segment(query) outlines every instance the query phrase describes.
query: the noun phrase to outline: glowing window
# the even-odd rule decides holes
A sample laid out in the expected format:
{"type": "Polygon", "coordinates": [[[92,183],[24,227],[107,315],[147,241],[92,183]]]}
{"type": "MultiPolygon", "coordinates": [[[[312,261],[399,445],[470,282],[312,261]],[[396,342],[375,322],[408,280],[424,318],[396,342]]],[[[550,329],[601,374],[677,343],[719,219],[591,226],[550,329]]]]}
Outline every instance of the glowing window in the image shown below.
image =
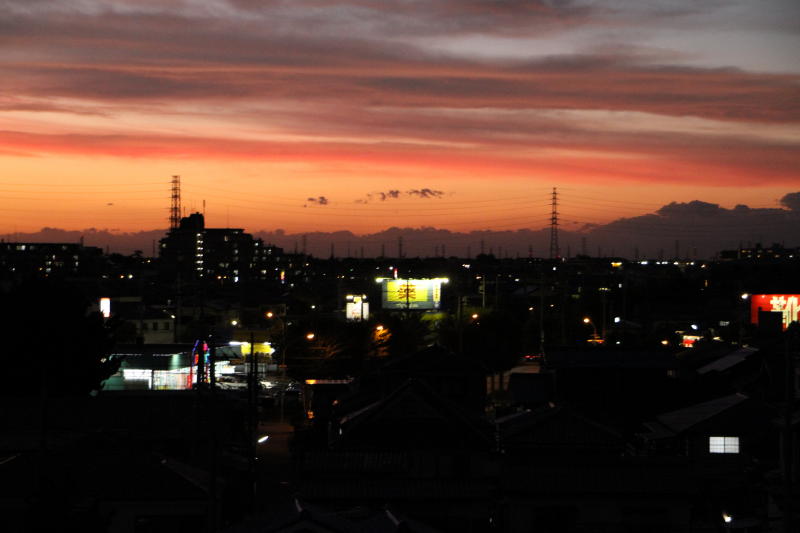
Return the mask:
{"type": "Polygon", "coordinates": [[[739,441],[739,437],[721,436],[711,436],[709,439],[709,453],[737,454],[740,452],[739,441]]]}

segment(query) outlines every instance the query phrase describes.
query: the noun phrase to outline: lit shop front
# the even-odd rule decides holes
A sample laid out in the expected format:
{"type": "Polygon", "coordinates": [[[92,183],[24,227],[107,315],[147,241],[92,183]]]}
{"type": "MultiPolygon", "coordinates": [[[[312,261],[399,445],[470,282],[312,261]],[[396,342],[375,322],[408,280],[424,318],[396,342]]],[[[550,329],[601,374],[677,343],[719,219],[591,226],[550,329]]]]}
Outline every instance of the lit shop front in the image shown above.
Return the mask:
{"type": "MultiPolygon", "coordinates": [[[[122,346],[110,357],[122,360],[119,371],[105,382],[103,390],[177,390],[190,389],[199,382],[210,380],[210,350],[208,345],[199,342],[192,345],[186,344],[160,345],[122,346]]],[[[235,373],[236,367],[232,362],[241,358],[241,349],[237,346],[222,346],[216,348],[216,361],[214,365],[216,377],[235,373]]]]}

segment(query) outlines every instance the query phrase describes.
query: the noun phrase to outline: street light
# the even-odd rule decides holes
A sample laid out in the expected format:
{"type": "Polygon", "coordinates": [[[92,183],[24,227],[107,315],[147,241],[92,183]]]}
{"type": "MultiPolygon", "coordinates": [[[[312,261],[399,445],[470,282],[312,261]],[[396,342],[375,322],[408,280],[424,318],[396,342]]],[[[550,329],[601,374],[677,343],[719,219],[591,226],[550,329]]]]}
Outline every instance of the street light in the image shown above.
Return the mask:
{"type": "Polygon", "coordinates": [[[598,344],[603,342],[598,334],[597,329],[591,318],[587,317],[583,317],[583,323],[589,325],[593,328],[593,332],[592,337],[589,341],[591,343],[598,343],[598,344]]]}
{"type": "Polygon", "coordinates": [[[310,341],[314,339],[315,337],[315,333],[311,332],[310,332],[306,334],[306,339],[310,341]]]}

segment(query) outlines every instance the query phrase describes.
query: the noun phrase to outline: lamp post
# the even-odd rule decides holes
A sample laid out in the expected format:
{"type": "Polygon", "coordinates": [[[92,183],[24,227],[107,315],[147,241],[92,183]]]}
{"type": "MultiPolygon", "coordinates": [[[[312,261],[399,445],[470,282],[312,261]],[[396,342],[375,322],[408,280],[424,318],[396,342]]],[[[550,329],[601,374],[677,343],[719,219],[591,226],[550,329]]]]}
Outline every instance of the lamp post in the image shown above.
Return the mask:
{"type": "Polygon", "coordinates": [[[597,329],[591,318],[587,317],[583,317],[583,323],[590,325],[593,329],[592,339],[588,342],[600,344],[602,340],[598,334],[597,329]]]}
{"type": "MultiPolygon", "coordinates": [[[[281,339],[280,343],[281,347],[280,366],[282,377],[285,377],[286,371],[285,360],[286,362],[286,333],[287,319],[284,313],[280,316],[271,310],[269,310],[264,313],[264,317],[270,325],[275,323],[272,321],[276,319],[280,321],[281,329],[281,339]]],[[[270,337],[272,338],[272,331],[270,328],[270,337]]]]}

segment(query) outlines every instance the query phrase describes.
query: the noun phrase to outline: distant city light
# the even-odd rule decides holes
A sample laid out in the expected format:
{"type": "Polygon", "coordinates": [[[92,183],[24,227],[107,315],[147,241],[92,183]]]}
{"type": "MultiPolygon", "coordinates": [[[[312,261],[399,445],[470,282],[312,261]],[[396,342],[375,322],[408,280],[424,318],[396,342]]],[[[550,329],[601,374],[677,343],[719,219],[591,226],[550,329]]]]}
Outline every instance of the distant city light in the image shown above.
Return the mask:
{"type": "Polygon", "coordinates": [[[311,332],[310,332],[306,334],[306,339],[309,340],[313,340],[315,337],[315,333],[311,332]]]}
{"type": "Polygon", "coordinates": [[[263,436],[258,439],[258,443],[261,444],[269,440],[269,436],[268,435],[264,435],[266,436],[263,436]]]}
{"type": "Polygon", "coordinates": [[[749,293],[745,293],[741,294],[741,299],[745,300],[749,298],[749,293]]]}
{"type": "Polygon", "coordinates": [[[616,317],[615,316],[613,320],[614,322],[615,323],[620,323],[621,321],[621,317],[617,316],[616,317]]]}

